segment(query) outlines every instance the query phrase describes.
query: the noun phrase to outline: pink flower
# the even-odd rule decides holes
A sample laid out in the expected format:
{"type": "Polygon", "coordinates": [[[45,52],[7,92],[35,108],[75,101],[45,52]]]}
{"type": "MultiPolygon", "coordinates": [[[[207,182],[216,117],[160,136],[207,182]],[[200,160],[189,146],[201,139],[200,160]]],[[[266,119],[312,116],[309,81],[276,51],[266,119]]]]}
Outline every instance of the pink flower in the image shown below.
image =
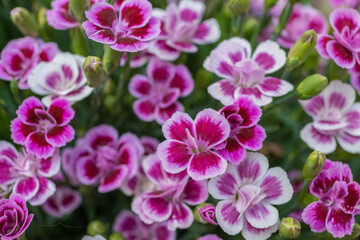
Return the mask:
{"type": "Polygon", "coordinates": [[[200,208],[198,206],[197,209],[198,211],[201,219],[204,221],[214,225],[218,225],[214,220],[216,219],[215,206],[211,204],[206,204],[206,205],[200,208]]]}
{"type": "Polygon", "coordinates": [[[329,0],[329,1],[333,8],[344,7],[354,8],[357,9],[360,5],[360,0],[329,0]]]}
{"type": "MultiPolygon", "coordinates": [[[[144,50],[140,52],[130,60],[130,67],[133,68],[138,68],[144,66],[154,55],[150,53],[146,50],[144,50]]],[[[120,66],[124,66],[126,62],[127,56],[127,55],[125,52],[122,57],[120,62],[120,66]]]]}
{"type": "Polygon", "coordinates": [[[154,10],[154,15],[161,20],[161,33],[155,40],[150,43],[148,50],[162,60],[173,61],[179,57],[181,52],[192,53],[197,52],[197,48],[195,44],[200,44],[202,45],[216,42],[220,36],[220,30],[217,21],[213,18],[201,22],[205,9],[205,4],[199,1],[181,0],[178,5],[174,3],[170,3],[166,9],[166,11],[159,9],[154,10]]]}
{"type": "Polygon", "coordinates": [[[75,112],[71,107],[69,102],[64,99],[58,99],[54,100],[46,111],[39,99],[35,97],[30,97],[25,99],[16,112],[18,117],[12,120],[10,128],[12,133],[11,136],[14,142],[25,146],[28,152],[34,154],[40,158],[46,158],[51,156],[54,152],[56,148],[64,146],[74,138],[75,131],[69,124],[70,120],[74,117],[75,112]]]}
{"type": "Polygon", "coordinates": [[[208,234],[206,235],[201,237],[196,240],[223,240],[220,238],[215,234],[208,234]]]}
{"type": "Polygon", "coordinates": [[[262,144],[266,137],[265,130],[261,126],[257,124],[260,119],[262,112],[259,106],[255,105],[251,99],[247,97],[239,97],[234,103],[234,104],[226,106],[219,111],[228,121],[230,125],[230,134],[226,141],[224,148],[216,150],[216,152],[231,163],[236,165],[240,163],[245,157],[246,153],[246,149],[256,151],[262,148],[262,144]]]}
{"type": "Polygon", "coordinates": [[[105,3],[97,3],[92,6],[90,10],[85,12],[88,21],[86,21],[82,24],[86,33],[91,40],[105,44],[109,44],[114,50],[126,52],[135,52],[147,49],[149,41],[154,39],[160,32],[160,21],[156,18],[152,16],[152,4],[146,0],[126,0],[121,3],[119,11],[119,19],[114,7],[112,5],[105,3]]]}
{"type": "Polygon", "coordinates": [[[214,73],[223,79],[209,86],[208,89],[209,94],[216,99],[220,100],[222,104],[227,105],[233,104],[234,100],[240,96],[249,96],[257,105],[261,106],[266,105],[272,102],[272,97],[283,96],[294,88],[291,84],[283,80],[272,77],[266,77],[265,75],[276,71],[283,67],[286,61],[285,51],[281,49],[277,43],[269,40],[259,44],[251,58],[251,47],[249,42],[245,39],[235,37],[228,40],[225,40],[218,45],[205,60],[204,64],[204,68],[209,71],[214,73]]]}
{"type": "Polygon", "coordinates": [[[343,149],[351,153],[355,153],[360,152],[360,104],[355,102],[356,95],[354,89],[348,84],[343,83],[337,80],[333,80],[322,93],[306,101],[300,101],[300,103],[306,112],[308,114],[313,118],[313,122],[308,124],[301,130],[300,135],[301,139],[311,148],[326,154],[336,151],[336,140],[343,149]]]}
{"type": "Polygon", "coordinates": [[[267,158],[263,155],[259,153],[247,153],[246,158],[238,165],[229,165],[225,173],[217,178],[210,179],[208,187],[210,194],[216,199],[222,200],[216,205],[216,215],[217,221],[221,228],[229,235],[234,235],[242,232],[242,236],[247,240],[256,239],[267,239],[274,232],[278,229],[279,217],[278,210],[273,205],[280,205],[286,203],[291,199],[293,192],[290,182],[284,170],[278,167],[268,169],[269,165],[267,158]]]}
{"type": "Polygon", "coordinates": [[[172,231],[178,228],[183,229],[190,227],[193,222],[194,218],[192,210],[186,205],[196,205],[204,202],[208,197],[206,181],[197,181],[190,179],[185,171],[175,174],[165,172],[159,159],[155,153],[147,157],[143,162],[143,169],[149,180],[156,184],[158,186],[155,190],[145,192],[135,198],[132,203],[132,210],[139,216],[141,220],[147,224],[151,224],[155,222],[167,222],[167,228],[172,231]]]}
{"type": "Polygon", "coordinates": [[[227,166],[227,161],[212,150],[225,141],[229,136],[230,132],[230,128],[229,124],[225,118],[217,112],[211,109],[206,109],[198,113],[194,122],[188,114],[177,112],[163,125],[162,130],[166,140],[159,144],[157,153],[165,170],[170,173],[178,173],[186,169],[190,177],[196,180],[201,180],[211,178],[224,173],[227,166]]]}
{"type": "Polygon", "coordinates": [[[305,182],[303,178],[301,170],[292,170],[288,172],[288,175],[291,183],[294,190],[294,194],[295,194],[299,193],[304,186],[305,182]]]}
{"type": "Polygon", "coordinates": [[[16,239],[22,235],[28,227],[32,220],[34,216],[33,214],[28,215],[28,211],[25,200],[21,195],[17,194],[12,194],[9,199],[4,199],[0,200],[0,238],[3,240],[11,240],[16,239]]]}
{"type": "Polygon", "coordinates": [[[118,215],[112,228],[114,232],[121,233],[126,239],[137,240],[151,239],[152,240],[176,240],[176,232],[168,230],[166,223],[160,223],[146,224],[141,221],[135,214],[130,211],[126,210],[122,210],[118,215]]]}
{"type": "Polygon", "coordinates": [[[20,89],[28,89],[27,79],[33,69],[39,62],[43,61],[47,62],[52,60],[59,50],[56,43],[45,43],[41,40],[36,39],[31,37],[25,37],[10,41],[2,51],[1,53],[0,66],[0,79],[10,81],[14,79],[19,81],[18,85],[20,89]]]}
{"type": "Polygon", "coordinates": [[[349,71],[350,77],[350,81],[352,85],[360,96],[360,64],[358,63],[356,63],[354,68],[350,70],[349,71]]]}
{"type": "Polygon", "coordinates": [[[330,23],[334,31],[334,37],[326,34],[319,34],[318,37],[316,48],[319,54],[323,57],[329,59],[333,59],[338,66],[342,68],[350,69],[354,68],[355,64],[360,62],[359,56],[360,46],[360,14],[357,10],[353,9],[335,9],[330,15],[330,23]]]}
{"type": "Polygon", "coordinates": [[[25,150],[19,154],[14,146],[9,143],[4,141],[0,141],[0,170],[1,174],[0,181],[0,185],[11,185],[13,193],[21,194],[31,205],[36,206],[43,204],[50,196],[54,194],[56,188],[54,183],[48,179],[56,174],[60,169],[60,156],[57,148],[50,158],[38,158],[34,155],[29,153],[25,150]]]}
{"type": "Polygon", "coordinates": [[[307,225],[308,223],[312,231],[317,232],[322,232],[326,230],[336,238],[341,238],[352,233],[353,227],[355,223],[354,215],[358,214],[358,206],[360,199],[360,187],[358,183],[354,181],[351,171],[348,165],[340,162],[333,162],[327,159],[323,169],[319,174],[312,182],[309,190],[311,194],[317,197],[319,201],[314,202],[307,206],[303,211],[302,218],[307,225]]]}
{"type": "Polygon", "coordinates": [[[178,98],[188,96],[192,91],[194,86],[194,82],[191,75],[186,66],[180,65],[175,66],[170,63],[164,62],[157,59],[152,59],[147,66],[147,76],[137,74],[130,80],[129,87],[129,91],[131,94],[139,99],[134,102],[133,109],[135,113],[141,120],[149,122],[155,120],[160,124],[162,124],[172,116],[177,111],[183,111],[184,109],[183,105],[177,101],[178,98]]]}
{"type": "Polygon", "coordinates": [[[50,106],[51,102],[58,98],[62,98],[68,100],[71,104],[80,101],[88,96],[92,93],[93,89],[87,85],[87,81],[82,69],[82,65],[85,60],[85,58],[81,56],[68,53],[58,53],[52,61],[39,63],[33,70],[28,79],[28,84],[33,92],[39,95],[46,95],[46,97],[42,98],[42,101],[45,106],[50,106]]]}

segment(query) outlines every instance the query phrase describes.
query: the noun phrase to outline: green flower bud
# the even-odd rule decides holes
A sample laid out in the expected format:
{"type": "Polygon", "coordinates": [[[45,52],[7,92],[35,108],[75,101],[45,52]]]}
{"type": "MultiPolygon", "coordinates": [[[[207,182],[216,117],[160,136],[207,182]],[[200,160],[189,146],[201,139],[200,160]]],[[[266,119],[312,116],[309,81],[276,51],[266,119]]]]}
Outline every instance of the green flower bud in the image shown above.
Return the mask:
{"type": "Polygon", "coordinates": [[[38,37],[39,32],[35,16],[26,9],[21,7],[17,7],[11,10],[11,19],[12,21],[17,27],[23,35],[26,35],[34,37],[38,37]]]}
{"type": "Polygon", "coordinates": [[[235,16],[237,16],[241,15],[245,13],[249,10],[250,4],[250,0],[229,0],[228,5],[231,10],[235,16]]]}
{"type": "Polygon", "coordinates": [[[126,240],[122,234],[118,233],[112,233],[109,238],[109,240],[126,240]]]}
{"type": "Polygon", "coordinates": [[[85,76],[86,76],[88,85],[92,87],[98,87],[104,82],[105,72],[103,68],[102,62],[100,58],[93,56],[88,56],[83,64],[83,68],[85,76]]]}
{"type": "Polygon", "coordinates": [[[69,8],[74,17],[80,22],[82,22],[86,20],[85,15],[85,10],[87,10],[90,6],[90,0],[70,0],[69,3],[69,8]]]}
{"type": "Polygon", "coordinates": [[[91,236],[100,235],[105,236],[107,234],[108,228],[108,224],[106,224],[100,221],[96,220],[90,222],[87,227],[87,234],[91,236]]]}
{"type": "Polygon", "coordinates": [[[285,238],[287,239],[291,239],[296,238],[300,235],[301,231],[301,225],[299,221],[295,219],[290,217],[288,217],[281,219],[281,220],[279,228],[279,232],[280,236],[285,238]]]}
{"type": "Polygon", "coordinates": [[[306,59],[309,55],[314,49],[317,41],[317,35],[315,31],[313,30],[309,30],[302,34],[302,35],[297,41],[291,48],[288,54],[287,63],[287,67],[290,71],[291,70],[301,65],[306,59]]]}
{"type": "Polygon", "coordinates": [[[70,31],[71,47],[74,53],[81,55],[87,55],[89,51],[87,46],[86,41],[83,34],[81,33],[81,29],[78,27],[74,27],[76,28],[71,28],[70,31]]]}
{"type": "Polygon", "coordinates": [[[109,47],[111,46],[107,45],[106,44],[103,59],[103,66],[106,73],[109,74],[113,72],[117,68],[120,66],[120,60],[122,56],[123,53],[121,52],[116,51],[109,47]]]}
{"type": "Polygon", "coordinates": [[[298,94],[300,99],[304,100],[309,99],[319,94],[324,90],[328,83],[328,79],[324,76],[320,74],[314,74],[304,79],[298,86],[296,90],[298,94]]]}
{"type": "Polygon", "coordinates": [[[326,156],[322,153],[318,151],[313,151],[308,157],[305,163],[302,171],[304,179],[307,181],[311,181],[319,174],[322,169],[324,165],[326,160],[326,156]]]}

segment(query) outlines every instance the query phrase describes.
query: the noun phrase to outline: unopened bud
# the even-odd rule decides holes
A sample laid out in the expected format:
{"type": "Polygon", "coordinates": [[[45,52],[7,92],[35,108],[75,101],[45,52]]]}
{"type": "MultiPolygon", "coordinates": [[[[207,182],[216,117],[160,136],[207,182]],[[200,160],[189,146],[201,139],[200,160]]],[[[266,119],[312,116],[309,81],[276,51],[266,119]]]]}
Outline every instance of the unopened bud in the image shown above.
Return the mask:
{"type": "Polygon", "coordinates": [[[91,236],[101,235],[104,236],[107,234],[108,226],[108,225],[100,221],[95,220],[90,222],[87,227],[87,234],[91,236]]]}
{"type": "Polygon", "coordinates": [[[116,51],[111,48],[110,47],[109,45],[105,45],[105,49],[103,59],[103,66],[106,73],[109,74],[113,72],[117,68],[120,66],[120,61],[123,53],[121,52],[116,51]]]}
{"type": "Polygon", "coordinates": [[[237,16],[241,15],[245,13],[249,10],[250,4],[250,0],[229,0],[229,7],[235,16],[237,16]]]}
{"type": "Polygon", "coordinates": [[[39,32],[35,16],[26,9],[21,7],[17,7],[11,10],[11,20],[15,24],[22,34],[34,37],[38,37],[39,32]]]}
{"type": "Polygon", "coordinates": [[[74,17],[80,22],[86,21],[85,20],[85,10],[87,10],[90,6],[90,0],[70,0],[69,3],[69,8],[74,17]]]}
{"type": "Polygon", "coordinates": [[[319,94],[324,90],[328,83],[328,79],[324,76],[320,74],[314,74],[306,78],[298,85],[297,89],[296,89],[300,99],[304,100],[309,99],[319,94]]]}
{"type": "Polygon", "coordinates": [[[92,87],[98,87],[104,82],[105,72],[103,68],[102,62],[100,58],[93,56],[88,56],[83,64],[83,67],[84,73],[87,79],[88,84],[92,87]]]}
{"type": "Polygon", "coordinates": [[[290,239],[296,238],[300,235],[301,231],[301,225],[299,221],[295,219],[290,217],[288,217],[281,219],[281,220],[279,228],[279,232],[280,236],[285,238],[290,239]]]}
{"type": "Polygon", "coordinates": [[[209,203],[203,203],[196,207],[196,208],[194,211],[194,215],[197,221],[201,222],[202,223],[209,223],[215,225],[217,225],[216,221],[215,223],[216,216],[216,212],[215,214],[216,209],[215,206],[209,203]]]}
{"type": "Polygon", "coordinates": [[[313,151],[308,157],[305,163],[302,171],[304,179],[307,181],[311,181],[312,180],[319,174],[322,169],[324,165],[326,160],[326,156],[322,153],[318,151],[313,151]]]}
{"type": "Polygon", "coordinates": [[[109,238],[109,240],[126,240],[122,234],[118,233],[112,233],[109,238]]]}

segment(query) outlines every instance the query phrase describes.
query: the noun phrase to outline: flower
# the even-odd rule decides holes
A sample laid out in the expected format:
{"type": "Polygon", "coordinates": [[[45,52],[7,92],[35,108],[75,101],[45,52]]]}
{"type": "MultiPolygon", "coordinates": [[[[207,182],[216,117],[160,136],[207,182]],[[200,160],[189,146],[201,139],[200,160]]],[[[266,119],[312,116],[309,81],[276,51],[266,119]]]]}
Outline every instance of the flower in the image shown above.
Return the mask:
{"type": "Polygon", "coordinates": [[[329,0],[330,3],[333,8],[344,7],[354,8],[357,9],[360,5],[360,1],[358,0],[329,0]]]}
{"type": "Polygon", "coordinates": [[[225,40],[216,47],[206,59],[203,66],[207,70],[225,79],[223,79],[209,86],[208,89],[209,94],[216,99],[220,100],[222,104],[227,105],[233,104],[233,101],[240,96],[249,96],[257,105],[261,106],[266,105],[272,102],[272,97],[284,95],[294,88],[291,84],[283,80],[272,77],[265,77],[265,74],[274,72],[283,67],[286,61],[285,52],[281,49],[277,43],[269,40],[259,44],[251,58],[251,47],[249,42],[245,39],[235,37],[228,40],[225,40]]]}
{"type": "Polygon", "coordinates": [[[114,7],[112,5],[105,3],[97,3],[92,6],[89,11],[85,12],[87,19],[82,25],[88,37],[88,38],[100,43],[109,44],[111,48],[117,51],[130,52],[135,52],[147,49],[149,41],[154,39],[160,32],[160,21],[156,18],[152,16],[152,6],[150,2],[146,0],[126,0],[121,3],[119,11],[119,19],[114,7]]]}
{"type": "Polygon", "coordinates": [[[141,221],[135,214],[130,211],[126,210],[122,210],[117,216],[114,223],[112,228],[113,232],[117,232],[122,234],[126,239],[139,240],[143,239],[162,240],[176,240],[176,232],[168,230],[166,223],[160,223],[146,224],[141,221]]]}
{"type": "Polygon", "coordinates": [[[194,43],[203,45],[216,42],[220,36],[220,30],[217,21],[213,18],[201,22],[205,9],[205,4],[199,1],[181,0],[178,5],[175,3],[170,3],[165,11],[160,9],[154,10],[154,15],[161,20],[161,33],[155,40],[150,43],[148,51],[163,60],[170,61],[174,61],[179,57],[181,52],[192,53],[197,52],[197,48],[194,43]]]}
{"type": "Polygon", "coordinates": [[[192,91],[194,87],[194,82],[191,75],[186,66],[182,65],[178,65],[176,66],[170,63],[164,62],[157,59],[152,59],[147,66],[147,76],[137,74],[130,80],[129,87],[129,91],[134,97],[140,98],[133,103],[133,109],[135,113],[141,120],[149,122],[155,120],[160,124],[162,124],[172,116],[177,111],[183,111],[184,109],[183,105],[177,101],[178,98],[188,96],[192,91]]]}
{"type": "Polygon", "coordinates": [[[200,208],[199,205],[197,208],[199,215],[201,219],[202,220],[209,223],[214,225],[218,225],[214,220],[216,219],[215,206],[211,204],[206,204],[200,208]]]}
{"type": "Polygon", "coordinates": [[[224,173],[227,165],[227,161],[212,150],[225,141],[229,137],[230,131],[230,127],[228,121],[221,115],[213,109],[206,109],[198,113],[194,122],[188,114],[177,112],[168,120],[163,125],[162,130],[166,140],[159,144],[157,153],[165,170],[170,173],[178,173],[186,169],[190,177],[196,180],[201,180],[211,178],[224,173]]]}
{"type": "Polygon", "coordinates": [[[141,220],[147,224],[151,224],[155,222],[167,222],[167,228],[172,231],[178,228],[183,229],[190,227],[194,219],[193,213],[187,205],[196,205],[204,202],[208,197],[206,181],[197,181],[190,179],[185,171],[175,174],[165,172],[162,166],[161,162],[156,154],[152,154],[145,158],[143,162],[143,169],[150,182],[151,181],[158,187],[154,190],[144,192],[135,198],[132,203],[132,210],[139,216],[141,220]]]}
{"type": "Polygon", "coordinates": [[[47,62],[52,60],[59,50],[56,43],[45,43],[41,40],[36,39],[31,37],[24,37],[10,41],[2,51],[1,53],[0,66],[0,79],[8,81],[14,80],[19,80],[18,85],[20,89],[28,89],[27,79],[32,71],[39,62],[43,61],[47,62]]]}
{"type": "Polygon", "coordinates": [[[34,216],[33,214],[28,215],[28,211],[25,200],[21,195],[12,193],[9,199],[4,199],[0,200],[0,220],[1,218],[0,227],[0,238],[3,240],[11,240],[16,239],[25,232],[32,220],[34,216]]]}
{"type": "Polygon", "coordinates": [[[94,237],[90,236],[87,235],[85,236],[80,240],[106,240],[103,236],[99,235],[93,236],[94,237]]]}
{"type": "Polygon", "coordinates": [[[33,92],[39,95],[47,95],[42,100],[43,104],[48,107],[55,99],[62,98],[67,100],[71,103],[74,103],[83,99],[90,95],[94,89],[86,85],[87,81],[82,69],[82,65],[85,59],[84,57],[67,53],[58,53],[52,61],[39,63],[32,71],[28,79],[28,85],[33,92]]]}
{"type": "Polygon", "coordinates": [[[313,122],[308,124],[301,130],[300,135],[301,139],[311,148],[325,154],[330,153],[335,151],[337,145],[335,139],[343,149],[351,153],[355,153],[360,152],[360,107],[359,103],[355,103],[355,92],[351,85],[335,80],[333,80],[322,93],[308,100],[303,101],[299,101],[306,113],[310,115],[313,119],[313,122]]]}
{"type": "Polygon", "coordinates": [[[75,112],[71,107],[69,102],[64,99],[55,99],[46,111],[38,98],[34,97],[30,97],[25,99],[16,112],[18,117],[12,120],[10,128],[11,132],[11,137],[15,143],[24,145],[29,153],[35,154],[39,158],[46,158],[51,156],[54,152],[56,148],[64,146],[74,138],[75,131],[69,124],[70,120],[74,117],[75,112]]]}
{"type": "Polygon", "coordinates": [[[318,37],[316,48],[319,54],[323,57],[327,59],[333,59],[338,66],[342,68],[350,69],[354,68],[355,64],[360,62],[358,54],[360,50],[360,36],[359,32],[360,26],[360,14],[357,10],[353,9],[335,9],[330,15],[330,24],[334,30],[334,37],[330,35],[324,34],[319,34],[318,37]]]}
{"type": "Polygon", "coordinates": [[[279,219],[278,210],[273,205],[278,205],[283,204],[289,201],[293,194],[293,190],[289,180],[284,170],[278,167],[268,169],[269,165],[267,158],[263,155],[259,153],[247,153],[246,158],[238,165],[229,165],[226,171],[223,175],[210,179],[208,186],[209,193],[216,199],[222,200],[216,205],[216,215],[217,221],[221,228],[229,235],[234,235],[242,232],[242,236],[247,240],[254,239],[265,239],[278,229],[279,219]]]}
{"type": "Polygon", "coordinates": [[[60,156],[57,148],[50,158],[38,158],[25,150],[22,152],[18,152],[12,144],[4,141],[0,141],[0,172],[2,173],[0,179],[0,184],[6,186],[10,185],[13,193],[21,194],[31,205],[36,206],[43,204],[50,196],[54,194],[56,188],[54,183],[48,179],[56,174],[60,169],[60,156]]]}
{"type": "Polygon", "coordinates": [[[356,63],[354,68],[349,70],[350,77],[350,81],[352,85],[360,96],[360,64],[358,63],[356,63]]]}
{"type": "Polygon", "coordinates": [[[261,126],[257,124],[260,119],[262,112],[259,106],[255,105],[251,99],[247,97],[242,96],[235,100],[234,104],[223,107],[219,112],[227,119],[230,125],[230,134],[224,143],[226,144],[224,148],[216,150],[216,152],[231,163],[236,165],[242,161],[245,157],[246,153],[246,149],[256,151],[262,148],[262,144],[266,137],[265,130],[261,126]]]}
{"type": "Polygon", "coordinates": [[[223,240],[220,238],[215,234],[208,234],[206,235],[201,237],[196,240],[223,240]]]}
{"type": "Polygon", "coordinates": [[[303,221],[310,226],[311,230],[315,232],[322,232],[326,230],[336,238],[341,238],[352,233],[353,227],[355,223],[354,215],[358,214],[358,205],[360,201],[360,186],[357,182],[353,181],[351,170],[348,165],[340,162],[334,162],[327,159],[323,169],[317,177],[313,180],[309,189],[310,193],[317,197],[319,200],[308,205],[303,211],[302,216],[303,221]]]}
{"type": "MultiPolygon", "coordinates": [[[[138,68],[144,66],[154,55],[150,53],[146,50],[140,51],[137,55],[132,57],[130,61],[130,67],[133,68],[138,68]]],[[[120,62],[120,66],[125,66],[126,61],[127,59],[127,55],[125,52],[122,57],[120,62]]]]}

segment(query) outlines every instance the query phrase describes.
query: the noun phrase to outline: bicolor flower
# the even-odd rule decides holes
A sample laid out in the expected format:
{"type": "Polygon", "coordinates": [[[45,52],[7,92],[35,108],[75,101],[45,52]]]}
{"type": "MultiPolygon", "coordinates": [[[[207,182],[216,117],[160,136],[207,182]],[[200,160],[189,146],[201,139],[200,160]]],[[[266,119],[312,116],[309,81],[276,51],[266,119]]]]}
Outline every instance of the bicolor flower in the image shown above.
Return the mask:
{"type": "Polygon", "coordinates": [[[313,119],[313,122],[308,124],[301,130],[300,135],[301,139],[312,149],[325,153],[325,154],[333,152],[336,150],[336,140],[344,150],[353,153],[360,152],[360,104],[355,102],[356,95],[354,90],[351,85],[335,80],[328,85],[322,93],[314,97],[309,100],[301,101],[300,102],[306,113],[310,115],[313,119]]]}
{"type": "Polygon", "coordinates": [[[179,57],[181,52],[191,53],[195,53],[198,49],[195,44],[199,44],[202,45],[216,42],[220,36],[220,30],[217,21],[213,18],[201,22],[205,9],[205,4],[199,1],[183,0],[178,3],[180,4],[172,3],[169,4],[165,11],[161,9],[156,9],[153,14],[161,20],[161,33],[155,40],[150,43],[148,50],[162,60],[173,61],[179,57]]]}
{"type": "Polygon", "coordinates": [[[87,19],[82,25],[87,35],[90,39],[103,44],[108,44],[113,49],[117,51],[128,52],[137,52],[146,49],[149,41],[154,39],[160,32],[160,20],[152,16],[152,6],[150,2],[146,0],[126,0],[121,3],[119,11],[119,17],[113,5],[106,3],[97,3],[92,6],[89,11],[85,12],[87,19]]]}
{"type": "Polygon", "coordinates": [[[132,210],[139,216],[141,220],[147,224],[151,224],[155,222],[167,222],[167,228],[172,231],[174,231],[178,228],[183,229],[190,227],[193,222],[194,218],[192,210],[187,205],[197,205],[204,202],[208,197],[206,181],[197,181],[190,179],[185,171],[175,174],[167,173],[162,167],[161,162],[156,154],[152,154],[145,158],[143,162],[143,168],[145,173],[149,180],[156,184],[157,188],[155,190],[145,192],[135,198],[132,203],[132,210]]]}
{"type": "Polygon", "coordinates": [[[46,62],[51,61],[59,51],[56,43],[45,43],[41,40],[30,37],[24,37],[10,41],[2,51],[1,53],[0,66],[0,79],[8,81],[15,80],[19,80],[18,85],[20,89],[28,89],[29,87],[27,81],[27,79],[32,71],[38,63],[43,61],[46,62]]]}
{"type": "Polygon", "coordinates": [[[229,137],[230,131],[230,127],[228,121],[219,113],[212,109],[205,109],[197,114],[194,121],[188,114],[177,112],[167,121],[163,125],[162,130],[166,140],[159,144],[157,153],[165,170],[170,173],[178,173],[187,169],[189,176],[195,180],[201,180],[211,178],[223,174],[227,166],[227,162],[223,157],[212,151],[224,142],[229,137]]]}
{"type": "Polygon", "coordinates": [[[16,112],[18,117],[11,121],[10,131],[11,129],[11,136],[14,142],[25,146],[27,151],[35,155],[40,158],[46,158],[51,156],[54,152],[56,148],[64,146],[74,138],[75,132],[73,128],[69,124],[75,113],[66,99],[55,99],[46,111],[39,99],[35,97],[30,97],[25,99],[16,112]]]}
{"type": "Polygon", "coordinates": [[[62,98],[68,100],[71,104],[80,101],[88,96],[92,93],[93,89],[87,85],[87,81],[82,68],[85,58],[81,56],[68,53],[58,53],[52,61],[39,63],[32,71],[28,79],[28,85],[33,92],[39,95],[47,95],[42,100],[43,104],[48,107],[55,99],[62,98]]]}
{"type": "Polygon", "coordinates": [[[22,152],[18,152],[12,144],[4,141],[0,141],[0,173],[1,171],[0,182],[1,185],[11,185],[13,193],[21,194],[31,205],[36,206],[43,204],[50,196],[54,194],[56,187],[54,183],[48,179],[56,174],[60,169],[60,156],[57,148],[50,158],[38,158],[34,155],[29,153],[25,150],[22,152]]]}
{"type": "Polygon", "coordinates": [[[309,189],[310,193],[317,197],[319,200],[308,205],[304,210],[302,214],[303,221],[310,226],[311,230],[315,232],[322,232],[326,230],[336,238],[341,238],[352,233],[353,227],[355,223],[354,215],[359,214],[358,205],[360,201],[360,186],[357,182],[353,181],[353,176],[351,170],[348,165],[340,162],[333,162],[329,160],[326,160],[324,167],[317,177],[313,180],[309,189]]]}
{"type": "Polygon", "coordinates": [[[266,137],[266,134],[264,128],[257,124],[260,119],[262,112],[259,106],[255,105],[251,99],[247,97],[240,97],[235,100],[234,104],[223,107],[219,112],[227,119],[230,125],[230,134],[225,143],[225,147],[220,149],[216,150],[216,152],[231,163],[236,165],[240,163],[245,157],[246,153],[246,149],[254,151],[260,150],[262,148],[262,144],[266,137]]]}
{"type": "Polygon", "coordinates": [[[10,199],[4,199],[0,200],[0,238],[3,240],[12,240],[17,239],[23,234],[30,224],[35,214],[28,214],[28,210],[27,208],[25,199],[21,195],[17,194],[11,194],[10,199]]]}
{"type": "Polygon", "coordinates": [[[323,57],[327,59],[332,59],[339,67],[343,68],[350,69],[354,68],[356,63],[360,63],[360,58],[359,54],[360,50],[360,36],[359,32],[360,28],[360,14],[357,10],[353,9],[347,9],[342,8],[336,9],[330,14],[330,24],[334,30],[333,36],[325,34],[319,34],[318,36],[316,48],[319,54],[323,57]]]}
{"type": "Polygon", "coordinates": [[[264,75],[277,71],[285,65],[286,60],[285,51],[281,49],[277,43],[270,40],[260,43],[251,57],[251,44],[245,39],[235,37],[228,40],[225,40],[216,47],[206,59],[203,66],[207,70],[214,73],[223,79],[209,86],[208,89],[209,94],[216,99],[220,100],[222,104],[227,105],[233,104],[234,100],[240,96],[249,96],[257,105],[261,106],[266,105],[272,102],[272,98],[284,95],[293,89],[292,85],[286,81],[272,77],[267,77],[264,75]]]}
{"type": "Polygon", "coordinates": [[[161,61],[154,58],[149,63],[147,67],[147,76],[137,74],[130,80],[129,87],[129,92],[135,97],[140,98],[133,103],[133,109],[135,113],[141,120],[149,122],[155,120],[160,124],[162,124],[172,116],[176,111],[184,111],[183,105],[177,101],[179,97],[186,97],[191,93],[194,87],[194,81],[189,71],[185,65],[178,65],[176,66],[170,63],[161,61]]]}
{"type": "Polygon", "coordinates": [[[333,8],[345,7],[358,9],[358,8],[360,5],[360,0],[329,0],[330,3],[333,8]]]}
{"type": "Polygon", "coordinates": [[[216,213],[217,221],[221,228],[229,235],[235,235],[241,232],[243,237],[247,240],[256,239],[267,239],[278,229],[279,219],[278,210],[272,205],[280,205],[288,202],[291,198],[293,194],[293,190],[285,171],[279,167],[276,167],[268,169],[269,165],[267,158],[263,155],[259,153],[247,153],[246,158],[238,165],[229,165],[225,173],[218,177],[210,179],[208,187],[210,194],[216,199],[220,200],[216,207],[216,213]]]}
{"type": "Polygon", "coordinates": [[[168,230],[166,222],[160,223],[146,224],[141,221],[135,214],[130,211],[126,210],[122,210],[117,216],[114,223],[112,228],[113,232],[117,232],[122,234],[126,239],[139,240],[145,239],[160,240],[176,240],[176,232],[174,231],[168,230]]]}

